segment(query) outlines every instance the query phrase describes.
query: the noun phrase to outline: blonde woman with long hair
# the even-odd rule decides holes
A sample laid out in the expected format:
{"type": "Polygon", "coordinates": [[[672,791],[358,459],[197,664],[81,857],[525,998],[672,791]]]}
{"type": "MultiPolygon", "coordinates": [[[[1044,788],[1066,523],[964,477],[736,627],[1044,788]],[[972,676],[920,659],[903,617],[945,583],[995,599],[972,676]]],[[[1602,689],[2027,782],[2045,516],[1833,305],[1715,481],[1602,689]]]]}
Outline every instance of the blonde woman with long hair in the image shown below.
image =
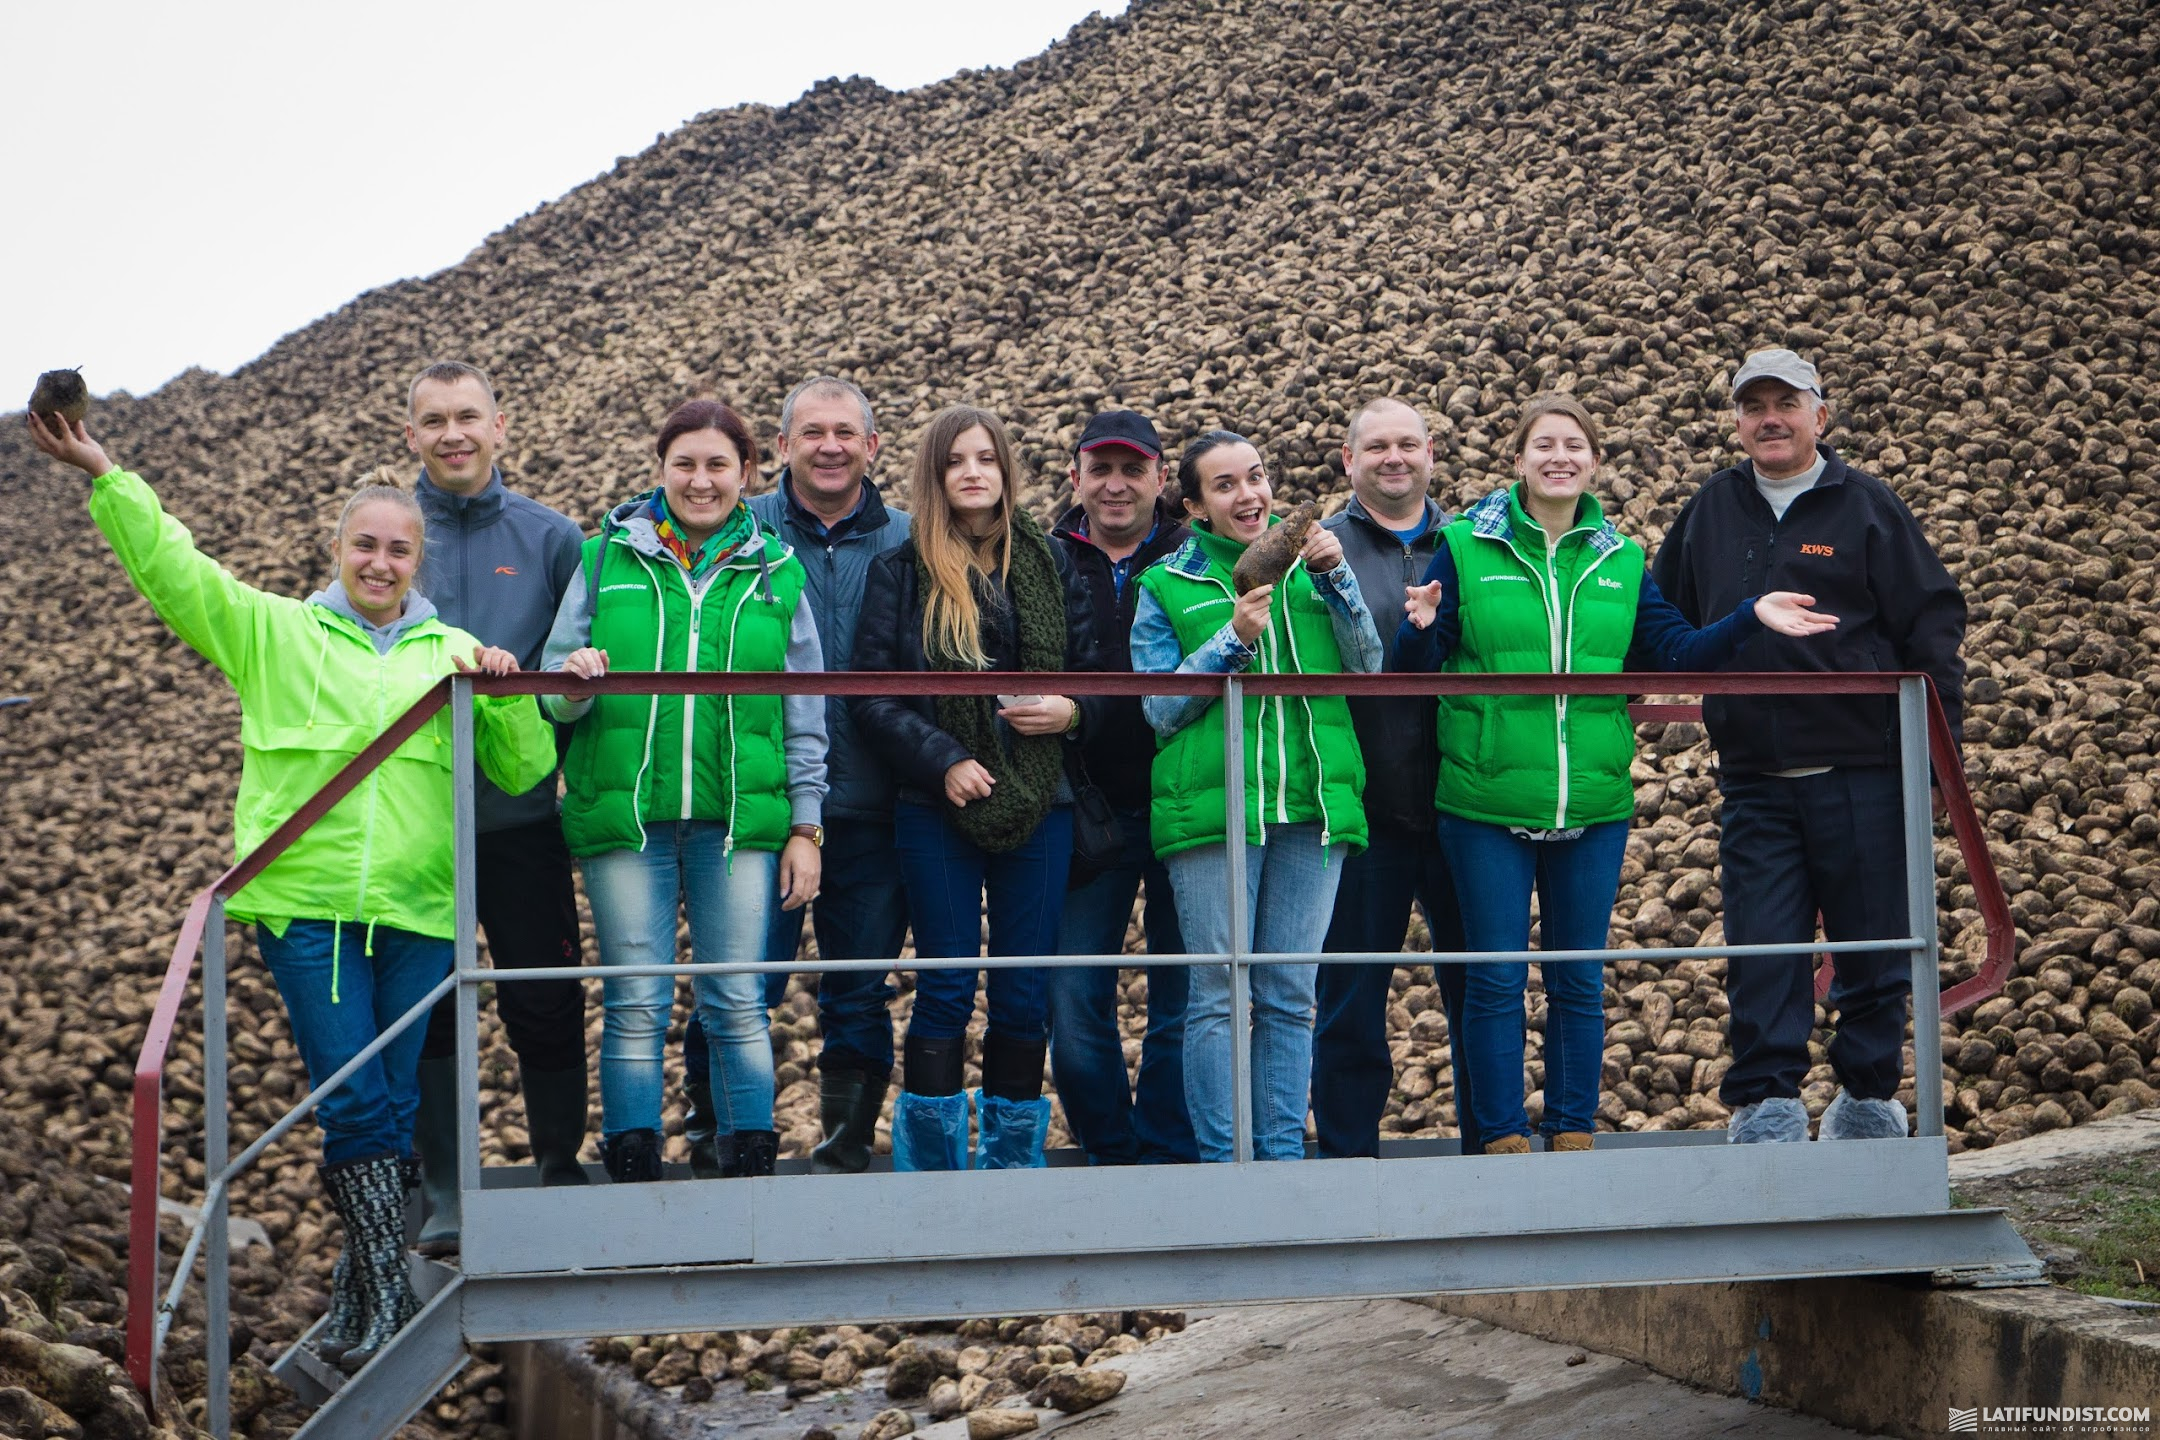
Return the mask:
{"type": "MultiPolygon", "coordinates": [[[[1054,954],[1072,844],[1066,750],[1100,712],[1098,702],[1039,692],[1018,677],[998,696],[864,696],[853,701],[859,731],[893,771],[898,784],[895,830],[919,957],[979,955],[980,917],[987,894],[991,955],[1054,954]]],[[[912,475],[910,540],[872,563],[851,668],[858,671],[997,672],[1093,669],[1083,591],[1069,583],[1041,527],[1017,505],[1018,474],[1010,438],[995,414],[959,405],[933,416],[919,444],[912,475]]],[[[892,1134],[896,1170],[968,1169],[968,1098],[962,1089],[966,1026],[972,1015],[979,972],[962,968],[919,971],[892,1134]]],[[[1041,1091],[1047,1040],[1047,974],[1039,967],[991,970],[979,1100],[980,1169],[1041,1166],[1050,1108],[1041,1091]]]]}

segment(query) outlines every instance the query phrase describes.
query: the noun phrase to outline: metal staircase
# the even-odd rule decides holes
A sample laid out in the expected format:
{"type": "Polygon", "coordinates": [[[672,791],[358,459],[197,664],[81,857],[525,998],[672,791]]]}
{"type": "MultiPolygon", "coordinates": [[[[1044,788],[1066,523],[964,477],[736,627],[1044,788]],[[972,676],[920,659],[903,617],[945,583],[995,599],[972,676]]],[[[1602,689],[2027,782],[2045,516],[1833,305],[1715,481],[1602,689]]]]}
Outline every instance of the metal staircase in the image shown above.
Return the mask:
{"type": "MultiPolygon", "coordinates": [[[[680,1168],[659,1183],[541,1188],[531,1167],[481,1168],[475,1144],[461,1146],[462,1253],[455,1267],[414,1259],[423,1312],[365,1368],[348,1378],[296,1346],[273,1367],[315,1410],[303,1437],[389,1436],[467,1363],[466,1343],[888,1320],[1896,1273],[1959,1284],[2037,1280],[2034,1258],[1999,1211],[1951,1209],[1940,1086],[1919,1086],[1917,1135],[1904,1140],[1731,1147],[1717,1130],[1599,1135],[1591,1153],[1463,1156],[1453,1140],[1383,1143],[1381,1159],[1097,1169],[1064,1152],[1042,1170],[893,1174],[886,1159],[862,1176],[812,1176],[795,1160],[771,1178],[692,1181],[680,1168]]],[[[130,1312],[131,1368],[147,1392],[157,1350],[198,1251],[207,1252],[210,1334],[225,1330],[225,1217],[231,1180],[393,1036],[457,992],[461,1133],[477,1135],[477,987],[483,981],[602,976],[600,969],[482,970],[476,964],[472,911],[471,694],[561,688],[560,676],[450,681],[398,721],[260,849],[205,891],[188,914],[138,1072],[133,1296],[154,1296],[162,1060],[199,942],[203,956],[206,1202],[162,1308],[139,1303],[130,1312]],[[448,700],[458,772],[458,970],[350,1064],[228,1163],[225,1129],[223,896],[235,891],[397,745],[432,721],[448,700]]],[[[1961,842],[1979,834],[1941,715],[1916,676],[1807,676],[1813,691],[1898,692],[1905,737],[1906,831],[1914,935],[1817,949],[1903,949],[1914,956],[1916,1074],[1939,1076],[1941,999],[1928,784],[1929,748],[1961,842]]],[[[1225,692],[1228,785],[1242,794],[1241,692],[1494,690],[1617,693],[1648,687],[1641,676],[1205,677],[1064,676],[1067,693],[1225,692]]],[[[999,676],[617,676],[587,687],[731,693],[794,688],[902,693],[935,687],[994,689],[999,676]]],[[[1249,956],[1241,910],[1226,955],[1148,959],[1232,965],[1236,1150],[1250,1157],[1246,966],[1256,959],[1364,963],[1390,955],[1249,956]]],[[[1793,677],[1662,677],[1660,691],[1791,687],[1793,677]]],[[[209,1346],[209,1429],[227,1435],[224,1346],[209,1346]]],[[[1992,934],[2001,893],[1983,844],[1966,855],[1992,934]]],[[[1008,957],[910,963],[988,967],[1113,963],[1116,957],[1008,957]]],[[[1654,951],[1659,960],[1789,952],[1790,947],[1714,947],[1654,951]]],[[[1243,893],[1242,805],[1231,805],[1231,893],[1243,893]]],[[[1985,984],[2009,969],[2008,940],[1991,940],[1985,984]]],[[[1552,951],[1535,959],[1604,959],[1645,951],[1552,951]]],[[[760,965],[652,967],[674,973],[763,969],[760,965]]],[[[1979,998],[1970,980],[1950,993],[1963,1004],[1979,998]]],[[[886,967],[888,960],[827,964],[827,969],[886,967]]],[[[1471,963],[1522,957],[1473,953],[1471,963]]]]}

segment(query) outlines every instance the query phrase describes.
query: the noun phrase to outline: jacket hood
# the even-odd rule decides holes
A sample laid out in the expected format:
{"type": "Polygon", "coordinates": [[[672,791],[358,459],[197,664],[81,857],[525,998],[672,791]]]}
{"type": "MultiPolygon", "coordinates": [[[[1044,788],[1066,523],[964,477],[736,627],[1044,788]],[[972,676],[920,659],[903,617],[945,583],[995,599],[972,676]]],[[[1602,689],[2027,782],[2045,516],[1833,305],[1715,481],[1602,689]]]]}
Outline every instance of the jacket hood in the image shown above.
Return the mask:
{"type": "Polygon", "coordinates": [[[492,470],[486,484],[471,495],[458,495],[436,486],[423,466],[415,482],[414,493],[425,516],[467,527],[475,527],[497,519],[504,509],[507,493],[499,469],[492,470]]]}
{"type": "Polygon", "coordinates": [[[403,614],[386,625],[378,625],[366,619],[354,606],[340,580],[333,580],[327,587],[312,593],[309,598],[309,604],[319,605],[353,622],[376,644],[379,651],[386,651],[409,631],[436,617],[436,605],[416,589],[408,590],[403,614]]]}

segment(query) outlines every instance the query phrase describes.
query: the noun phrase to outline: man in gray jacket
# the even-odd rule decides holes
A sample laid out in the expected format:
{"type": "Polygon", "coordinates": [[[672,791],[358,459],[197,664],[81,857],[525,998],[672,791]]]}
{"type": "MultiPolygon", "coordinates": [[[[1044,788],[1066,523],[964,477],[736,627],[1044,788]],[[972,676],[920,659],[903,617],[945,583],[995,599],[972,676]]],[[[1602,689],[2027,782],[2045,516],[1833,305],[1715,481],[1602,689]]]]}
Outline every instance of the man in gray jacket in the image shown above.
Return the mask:
{"type": "MultiPolygon", "coordinates": [[[[415,584],[447,622],[515,655],[523,668],[536,670],[561,597],[577,569],[583,536],[578,524],[535,500],[508,490],[494,462],[508,425],[488,376],[472,365],[447,360],[425,367],[410,385],[406,442],[425,467],[415,486],[425,523],[424,558],[415,584]]],[[[582,955],[570,860],[559,825],[555,778],[513,797],[476,774],[478,914],[494,962],[508,969],[578,965],[582,955]]],[[[496,987],[500,1013],[519,1067],[533,1157],[543,1184],[586,1184],[579,1158],[587,1117],[583,986],[575,980],[515,982],[496,987]]],[[[420,1099],[415,1136],[430,1213],[419,1238],[422,1253],[447,1254],[458,1247],[460,1219],[456,1171],[455,997],[446,997],[431,1014],[420,1066],[420,1099]]]]}
{"type": "MultiPolygon", "coordinates": [[[[1324,950],[1331,953],[1392,952],[1403,947],[1412,901],[1422,908],[1436,950],[1461,950],[1464,942],[1454,887],[1439,847],[1434,799],[1438,764],[1435,702],[1421,697],[1353,697],[1348,704],[1367,770],[1365,799],[1370,837],[1368,848],[1346,861],[1324,950]]],[[[1368,403],[1352,417],[1342,455],[1354,492],[1345,509],[1322,523],[1339,538],[1374,618],[1390,666],[1406,588],[1420,582],[1449,516],[1430,494],[1434,455],[1426,423],[1412,407],[1385,397],[1368,403]]],[[[1379,1125],[1394,1079],[1385,1021],[1394,965],[1381,962],[1320,966],[1310,1100],[1322,1157],[1377,1156],[1379,1125]]],[[[1452,1037],[1457,1037],[1464,983],[1461,963],[1433,966],[1452,1037]]],[[[1467,1093],[1468,1067],[1456,1064],[1454,1101],[1465,1154],[1481,1151],[1467,1093]]]]}
{"type": "MultiPolygon", "coordinates": [[[[861,388],[832,376],[815,376],[798,383],[783,402],[777,451],[783,465],[775,489],[747,502],[761,527],[787,542],[806,570],[808,599],[829,671],[848,669],[870,562],[908,539],[910,516],[886,507],[869,475],[881,445],[870,403],[861,388]]],[[[780,983],[797,956],[806,909],[823,959],[898,959],[909,927],[893,829],[893,781],[870,748],[859,741],[845,697],[832,697],[827,705],[828,766],[822,842],[826,887],[806,908],[774,911],[766,957],[780,983]]],[[[867,1168],[895,1058],[891,1003],[896,993],[885,973],[827,972],[820,977],[820,1112],[824,1139],[812,1152],[813,1173],[857,1173],[867,1168]]],[[[685,1046],[686,1074],[703,1076],[702,1037],[692,1025],[685,1046]]],[[[710,1123],[711,1105],[692,1085],[693,1111],[685,1133],[710,1123]]]]}

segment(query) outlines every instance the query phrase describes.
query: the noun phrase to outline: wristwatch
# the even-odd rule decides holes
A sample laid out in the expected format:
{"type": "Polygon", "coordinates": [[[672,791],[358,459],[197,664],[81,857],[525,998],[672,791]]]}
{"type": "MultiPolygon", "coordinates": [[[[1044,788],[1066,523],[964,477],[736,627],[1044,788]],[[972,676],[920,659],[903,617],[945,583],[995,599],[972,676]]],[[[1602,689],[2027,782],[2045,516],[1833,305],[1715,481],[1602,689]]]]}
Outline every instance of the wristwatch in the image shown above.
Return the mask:
{"type": "Polygon", "coordinates": [[[825,834],[822,826],[817,824],[795,824],[790,826],[789,833],[790,837],[800,837],[809,839],[815,847],[822,848],[824,842],[825,834]]]}

